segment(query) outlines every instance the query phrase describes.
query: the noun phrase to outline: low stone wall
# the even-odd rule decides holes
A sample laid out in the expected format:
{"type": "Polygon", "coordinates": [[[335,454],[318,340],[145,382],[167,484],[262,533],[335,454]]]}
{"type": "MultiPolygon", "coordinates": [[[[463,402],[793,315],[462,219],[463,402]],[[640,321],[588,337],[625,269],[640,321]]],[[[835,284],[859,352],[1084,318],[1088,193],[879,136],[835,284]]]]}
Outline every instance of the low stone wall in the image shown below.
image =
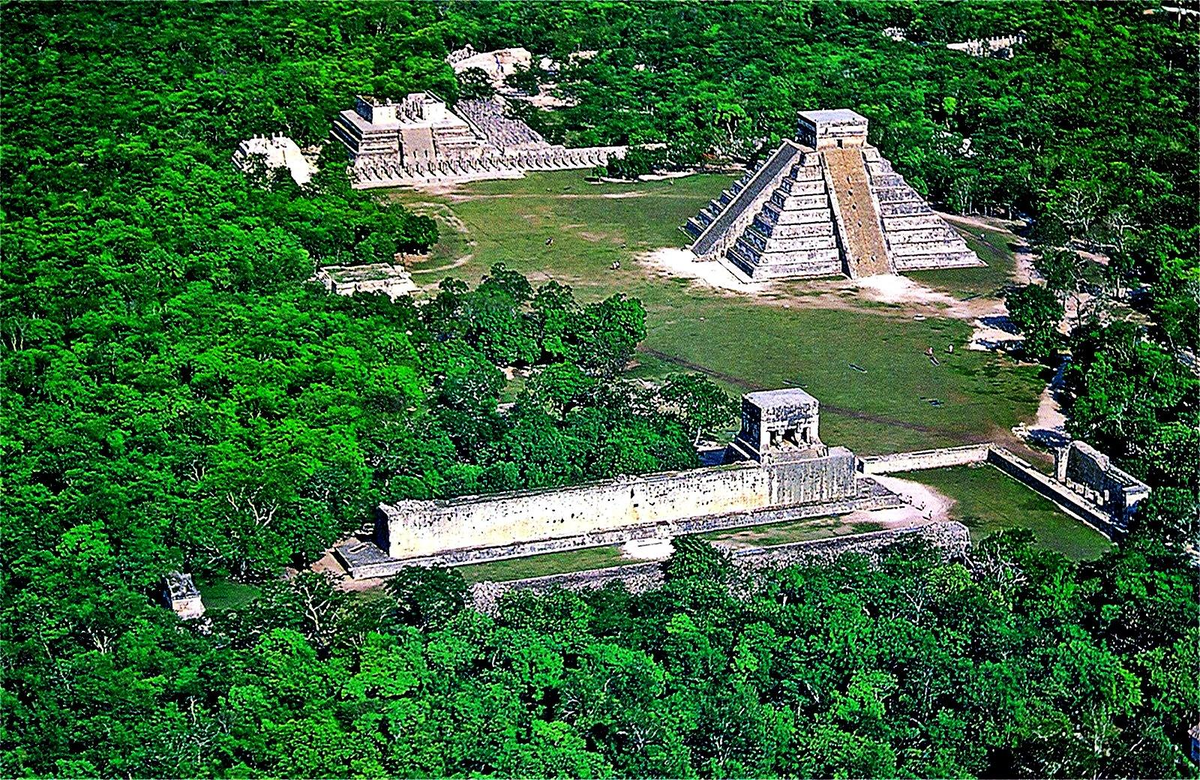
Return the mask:
{"type": "Polygon", "coordinates": [[[860,458],[860,471],[868,475],[944,468],[985,462],[993,445],[986,443],[981,444],[908,452],[860,458]]]}
{"type": "MultiPolygon", "coordinates": [[[[857,553],[875,557],[882,549],[899,542],[922,539],[944,550],[948,558],[965,556],[970,550],[970,536],[967,528],[958,522],[929,523],[832,538],[807,541],[775,546],[732,551],[734,564],[742,581],[753,582],[763,569],[779,569],[799,564],[828,563],[846,553],[857,553]]],[[[619,581],[631,592],[640,593],[659,588],[663,583],[663,563],[651,562],[502,582],[481,582],[473,585],[471,591],[474,606],[485,613],[494,614],[499,600],[505,593],[516,590],[528,590],[543,593],[559,588],[571,590],[597,590],[619,581]]]]}
{"type": "Polygon", "coordinates": [[[1024,460],[1002,447],[993,447],[989,449],[987,462],[1049,500],[1063,511],[1088,525],[1111,540],[1121,529],[1111,514],[1099,508],[1063,484],[1041,472],[1024,460]]]}

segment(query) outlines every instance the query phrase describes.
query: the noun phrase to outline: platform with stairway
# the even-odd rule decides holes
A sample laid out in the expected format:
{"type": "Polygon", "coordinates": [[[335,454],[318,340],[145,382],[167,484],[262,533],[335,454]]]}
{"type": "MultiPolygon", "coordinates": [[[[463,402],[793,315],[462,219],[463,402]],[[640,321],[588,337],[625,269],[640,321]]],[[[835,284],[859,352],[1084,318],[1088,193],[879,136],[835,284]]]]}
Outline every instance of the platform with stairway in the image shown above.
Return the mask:
{"type": "Polygon", "coordinates": [[[742,177],[682,226],[699,261],[720,261],[749,280],[846,275],[852,278],[922,269],[976,266],[983,264],[962,239],[892,168],[875,147],[867,145],[867,120],[856,112],[844,110],[801,112],[796,141],[786,139],[762,164],[742,177]]]}

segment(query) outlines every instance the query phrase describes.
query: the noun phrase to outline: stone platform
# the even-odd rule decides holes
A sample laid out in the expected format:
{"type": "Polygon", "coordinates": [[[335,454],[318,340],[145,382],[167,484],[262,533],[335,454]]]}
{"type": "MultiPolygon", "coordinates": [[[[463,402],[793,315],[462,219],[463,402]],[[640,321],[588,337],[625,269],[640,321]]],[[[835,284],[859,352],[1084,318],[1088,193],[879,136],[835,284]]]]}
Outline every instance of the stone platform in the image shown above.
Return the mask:
{"type": "Polygon", "coordinates": [[[854,512],[893,508],[904,505],[901,497],[868,477],[859,477],[855,483],[855,496],[840,499],[753,511],[704,516],[669,522],[655,522],[578,535],[546,538],[535,541],[487,547],[473,547],[450,550],[434,555],[402,559],[392,558],[373,540],[359,539],[341,544],[334,549],[335,555],[353,579],[388,577],[409,566],[456,566],[556,552],[621,544],[636,540],[665,538],[813,518],[845,515],[854,512]]]}
{"type": "Polygon", "coordinates": [[[786,139],[762,164],[718,196],[681,227],[693,241],[689,249],[701,260],[718,260],[749,281],[843,275],[853,278],[907,271],[984,265],[960,237],[867,141],[867,120],[853,110],[801,112],[796,140],[786,139]]]}

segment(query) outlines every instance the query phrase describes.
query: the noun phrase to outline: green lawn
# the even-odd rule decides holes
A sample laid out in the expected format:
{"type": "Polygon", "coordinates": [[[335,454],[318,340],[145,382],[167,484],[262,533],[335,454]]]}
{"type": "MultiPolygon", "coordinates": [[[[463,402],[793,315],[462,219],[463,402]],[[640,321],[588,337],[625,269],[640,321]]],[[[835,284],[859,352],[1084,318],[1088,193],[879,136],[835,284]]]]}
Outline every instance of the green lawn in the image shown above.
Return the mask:
{"type": "Polygon", "coordinates": [[[606,546],[537,555],[521,558],[502,560],[457,567],[457,571],[469,582],[492,581],[499,582],[564,573],[611,567],[636,562],[622,557],[619,546],[606,546]]]}
{"type": "Polygon", "coordinates": [[[894,475],[933,487],[957,501],[950,514],[968,526],[976,540],[998,530],[1009,528],[1025,528],[1032,531],[1041,545],[1077,560],[1095,559],[1110,548],[1110,543],[1102,535],[1061,512],[1049,501],[992,467],[964,467],[914,472],[894,475]]]}
{"type": "MultiPolygon", "coordinates": [[[[618,291],[642,300],[648,311],[647,335],[635,375],[651,377],[687,370],[705,370],[734,395],[750,389],[803,385],[823,403],[822,438],[866,454],[964,443],[991,438],[1034,414],[1041,387],[1036,370],[992,354],[966,351],[971,327],[963,321],[931,318],[918,321],[882,304],[870,305],[850,297],[842,308],[818,308],[793,300],[791,307],[736,292],[715,290],[685,279],[660,276],[634,256],[651,249],[686,245],[678,226],[721,190],[732,177],[705,174],[670,181],[591,185],[577,171],[532,174],[525,179],[479,182],[461,186],[448,195],[393,190],[390,196],[437,216],[443,225],[458,224],[463,231],[446,235],[425,265],[444,270],[416,276],[419,283],[431,286],[447,274],[474,282],[499,260],[527,274],[535,284],[552,278],[574,287],[581,298],[589,301],[618,291]],[[956,353],[933,367],[922,352],[932,344],[941,356],[951,342],[956,353]],[[622,260],[621,270],[608,270],[614,259],[622,260]]],[[[995,268],[941,272],[960,298],[977,294],[1011,270],[1011,255],[997,259],[995,268]]],[[[791,283],[783,290],[804,293],[804,283],[791,283]]]]}
{"type": "Polygon", "coordinates": [[[750,548],[777,545],[877,531],[882,527],[875,523],[846,523],[841,517],[825,517],[782,522],[737,529],[730,529],[700,534],[701,538],[713,542],[720,542],[739,548],[750,548]]]}
{"type": "Polygon", "coordinates": [[[210,584],[196,583],[201,593],[202,600],[207,610],[217,611],[241,607],[257,598],[261,593],[261,589],[257,586],[242,584],[227,580],[221,580],[210,584]]]}

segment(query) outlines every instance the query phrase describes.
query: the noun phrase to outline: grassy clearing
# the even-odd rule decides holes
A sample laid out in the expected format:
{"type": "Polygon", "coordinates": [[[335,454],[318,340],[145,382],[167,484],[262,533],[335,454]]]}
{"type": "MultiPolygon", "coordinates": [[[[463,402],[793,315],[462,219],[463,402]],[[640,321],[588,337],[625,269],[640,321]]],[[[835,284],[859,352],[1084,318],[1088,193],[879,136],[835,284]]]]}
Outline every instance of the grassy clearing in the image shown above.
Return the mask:
{"type": "Polygon", "coordinates": [[[770,546],[863,533],[878,530],[883,526],[875,523],[846,523],[841,517],[824,517],[782,522],[737,529],[729,529],[702,534],[701,538],[713,542],[719,542],[738,548],[748,548],[770,546]]]}
{"type": "Polygon", "coordinates": [[[612,567],[635,562],[623,557],[618,546],[607,546],[537,555],[521,558],[496,561],[457,567],[457,571],[470,583],[485,581],[501,582],[534,577],[612,567]]]}
{"type": "MultiPolygon", "coordinates": [[[[590,185],[576,171],[533,174],[524,179],[482,182],[462,186],[449,195],[396,191],[391,196],[429,211],[435,202],[447,208],[441,219],[463,226],[436,248],[429,261],[449,270],[417,276],[421,284],[434,284],[447,274],[475,282],[492,264],[502,261],[539,283],[552,278],[574,287],[580,298],[590,300],[619,292],[641,299],[647,310],[648,335],[634,375],[653,378],[688,370],[704,370],[731,392],[795,385],[805,386],[823,402],[823,439],[848,445],[863,454],[958,444],[989,438],[1034,415],[1041,386],[1036,369],[987,353],[966,351],[971,329],[965,322],[934,318],[917,321],[888,306],[847,297],[845,308],[820,308],[758,300],[746,294],[711,289],[686,279],[663,277],[636,256],[655,248],[685,246],[686,238],[677,227],[731,181],[729,176],[703,175],[660,182],[590,185]],[[935,368],[922,353],[932,344],[943,362],[935,368]],[[470,260],[455,264],[454,251],[469,251],[470,260]],[[609,270],[614,259],[622,262],[620,271],[609,270]],[[955,345],[955,355],[944,355],[947,344],[955,345]]],[[[1012,257],[997,250],[996,262],[985,269],[940,272],[954,295],[965,298],[996,286],[1012,267],[1012,257]]],[[[785,290],[803,292],[803,283],[792,283],[785,290]]]]}
{"type": "Polygon", "coordinates": [[[1076,560],[1090,560],[1098,557],[1110,548],[1110,543],[1101,534],[1065,515],[1047,500],[992,467],[974,468],[964,467],[924,471],[896,475],[934,488],[957,501],[950,515],[967,525],[976,540],[996,531],[1011,528],[1025,528],[1032,531],[1040,545],[1076,560]]]}
{"type": "Polygon", "coordinates": [[[221,580],[208,584],[196,583],[201,593],[202,600],[207,610],[218,611],[237,608],[246,605],[261,595],[261,588],[251,585],[242,584],[227,580],[221,580]]]}

